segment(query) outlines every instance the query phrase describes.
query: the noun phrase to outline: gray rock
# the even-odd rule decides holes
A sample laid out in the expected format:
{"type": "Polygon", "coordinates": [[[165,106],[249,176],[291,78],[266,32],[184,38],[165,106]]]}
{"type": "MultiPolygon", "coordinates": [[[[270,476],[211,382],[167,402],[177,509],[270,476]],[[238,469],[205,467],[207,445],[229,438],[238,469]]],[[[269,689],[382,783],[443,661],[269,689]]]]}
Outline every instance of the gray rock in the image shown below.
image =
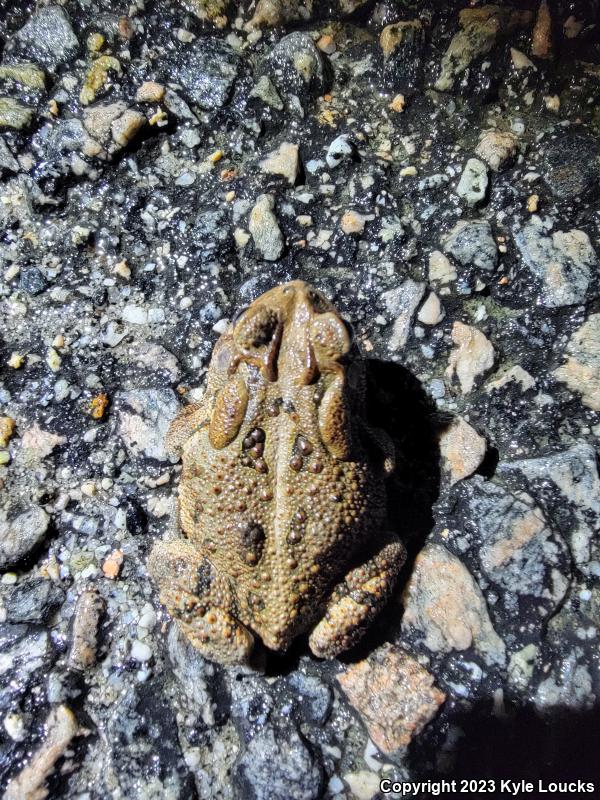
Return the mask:
{"type": "Polygon", "coordinates": [[[19,164],[13,155],[7,144],[1,136],[0,138],[0,171],[4,170],[10,172],[18,172],[19,168],[19,164]]]}
{"type": "Polygon", "coordinates": [[[200,264],[206,264],[215,260],[225,257],[231,247],[231,231],[229,227],[227,217],[223,209],[202,208],[194,219],[188,235],[198,251],[196,257],[200,264]]]}
{"type": "Polygon", "coordinates": [[[522,259],[533,274],[541,283],[540,301],[542,305],[553,308],[577,304],[584,302],[593,270],[598,266],[598,259],[587,234],[581,230],[559,231],[550,235],[539,217],[535,217],[516,234],[515,240],[522,259]]]}
{"type": "Polygon", "coordinates": [[[282,730],[276,730],[270,726],[262,729],[250,740],[236,768],[236,778],[242,789],[243,796],[251,800],[317,800],[321,795],[323,783],[323,773],[320,765],[296,730],[290,725],[282,730]]]}
{"type": "Polygon", "coordinates": [[[418,185],[419,191],[430,191],[438,189],[446,185],[449,181],[449,177],[443,173],[436,173],[420,179],[418,185]]]}
{"type": "Polygon", "coordinates": [[[78,119],[68,119],[58,120],[54,126],[48,128],[45,138],[45,142],[49,158],[55,158],[63,154],[81,150],[88,138],[82,122],[78,119]]]}
{"type": "Polygon", "coordinates": [[[7,620],[11,623],[44,623],[50,615],[64,601],[64,593],[61,588],[48,579],[39,577],[23,579],[7,593],[3,600],[7,616],[7,620]]]}
{"type": "Polygon", "coordinates": [[[268,194],[263,194],[258,197],[249,217],[249,230],[256,248],[264,260],[275,261],[281,256],[284,246],[284,240],[274,212],[275,202],[273,196],[268,194]]]}
{"type": "Polygon", "coordinates": [[[51,5],[39,9],[15,36],[16,40],[29,58],[42,64],[53,71],[57,66],[70,60],[76,55],[79,45],[77,38],[74,33],[68,16],[61,6],[51,5]]]}
{"type": "Polygon", "coordinates": [[[106,757],[101,771],[104,781],[113,788],[98,791],[101,796],[115,794],[135,800],[146,800],[151,797],[184,800],[194,796],[193,779],[182,754],[177,735],[177,724],[174,711],[159,677],[147,683],[134,687],[130,686],[119,695],[119,699],[111,708],[112,712],[106,723],[106,757]]]}
{"type": "Polygon", "coordinates": [[[582,403],[595,411],[600,411],[600,313],[592,313],[588,318],[572,335],[567,345],[566,352],[566,362],[553,371],[554,377],[559,381],[566,384],[570,390],[580,395],[582,403]]]}
{"type": "Polygon", "coordinates": [[[282,97],[295,97],[297,103],[301,105],[307,99],[322,95],[326,89],[326,63],[323,56],[309,35],[303,32],[293,32],[280,39],[271,52],[268,59],[269,76],[282,97]]]}
{"type": "Polygon", "coordinates": [[[173,90],[167,89],[164,99],[165,108],[176,117],[182,119],[191,121],[193,123],[197,124],[198,120],[196,116],[192,111],[189,105],[175,92],[173,90]]]}
{"type": "Polygon", "coordinates": [[[559,136],[546,147],[544,178],[555,196],[564,200],[576,200],[580,198],[585,198],[596,190],[600,184],[600,147],[597,138],[566,132],[559,136]]]}
{"type": "Polygon", "coordinates": [[[484,220],[477,220],[473,221],[459,221],[449,232],[442,243],[444,252],[451,255],[463,266],[478,267],[486,271],[492,271],[498,263],[498,252],[496,243],[494,239],[490,223],[484,220]]]}
{"type": "Polygon", "coordinates": [[[19,285],[22,290],[33,296],[40,294],[47,288],[48,282],[41,270],[34,266],[22,269],[19,276],[19,285]]]}
{"type": "Polygon", "coordinates": [[[523,492],[511,492],[497,484],[476,476],[459,485],[462,501],[459,505],[461,518],[467,520],[479,546],[478,558],[484,573],[502,594],[502,604],[507,614],[519,622],[519,608],[527,606],[535,598],[535,611],[528,609],[527,616],[529,623],[538,626],[536,619],[545,618],[558,606],[567,591],[570,574],[570,554],[561,536],[550,527],[543,513],[531,496],[523,492]]]}
{"type": "Polygon", "coordinates": [[[207,683],[214,676],[214,668],[212,664],[206,661],[181,632],[177,624],[172,624],[169,629],[168,640],[168,651],[173,670],[182,690],[189,699],[201,707],[210,703],[210,696],[207,683]]]}
{"type": "Polygon", "coordinates": [[[128,352],[118,354],[125,361],[133,361],[139,366],[150,371],[159,371],[161,376],[166,375],[171,382],[177,381],[180,377],[180,369],[176,356],[160,345],[153,342],[143,342],[133,346],[128,352]]]}
{"type": "Polygon", "coordinates": [[[295,702],[303,717],[314,724],[321,725],[325,723],[331,711],[333,699],[331,688],[317,677],[312,675],[308,675],[301,671],[295,671],[288,676],[286,682],[291,691],[295,702]]]}
{"type": "Polygon", "coordinates": [[[24,624],[4,624],[0,625],[0,652],[2,656],[0,663],[0,712],[5,712],[21,697],[27,693],[32,685],[39,677],[41,672],[49,667],[54,660],[55,656],[48,632],[38,627],[24,624]]]}
{"type": "Polygon", "coordinates": [[[117,393],[115,397],[115,406],[117,410],[118,430],[129,453],[135,457],[141,455],[161,461],[169,460],[165,447],[165,437],[171,421],[178,412],[179,406],[174,392],[170,390],[141,389],[117,393]]]}
{"type": "Polygon", "coordinates": [[[590,673],[585,663],[578,663],[577,653],[574,651],[562,657],[550,676],[541,681],[535,694],[534,703],[539,711],[549,711],[556,708],[578,710],[591,709],[594,705],[596,697],[592,690],[593,686],[590,673]]]}
{"type": "Polygon", "coordinates": [[[235,52],[223,40],[212,37],[202,37],[197,39],[168,62],[169,69],[165,76],[166,82],[180,84],[188,98],[202,109],[212,111],[223,107],[229,99],[238,74],[239,59],[235,52]]]}
{"type": "Polygon", "coordinates": [[[487,167],[481,160],[474,158],[470,158],[466,163],[463,169],[456,191],[459,197],[463,198],[469,206],[474,206],[483,201],[485,197],[488,187],[488,180],[487,167]]]}
{"type": "Polygon", "coordinates": [[[49,525],[49,516],[42,508],[34,506],[10,520],[5,513],[0,512],[0,570],[15,566],[32,552],[38,546],[44,541],[49,525]]]}
{"type": "Polygon", "coordinates": [[[262,75],[250,93],[250,97],[255,97],[261,100],[267,105],[280,111],[283,110],[284,106],[283,102],[279,96],[275,87],[267,75],[262,75]]]}
{"type": "Polygon", "coordinates": [[[249,741],[257,729],[266,725],[275,706],[274,696],[270,687],[260,675],[251,673],[238,680],[231,682],[231,713],[243,739],[249,741]]]}
{"type": "Polygon", "coordinates": [[[399,286],[382,294],[382,299],[388,311],[395,319],[389,345],[390,350],[398,350],[406,344],[410,331],[411,322],[419,304],[425,293],[425,284],[408,278],[399,286]]]}
{"type": "Polygon", "coordinates": [[[566,535],[575,564],[586,575],[600,575],[600,545],[595,534],[600,528],[600,482],[594,448],[582,441],[567,450],[542,457],[503,462],[498,466],[498,475],[514,481],[520,474],[528,480],[528,489],[544,509],[549,519],[556,517],[557,525],[566,535]],[[549,482],[555,486],[555,492],[549,492],[549,482]]]}

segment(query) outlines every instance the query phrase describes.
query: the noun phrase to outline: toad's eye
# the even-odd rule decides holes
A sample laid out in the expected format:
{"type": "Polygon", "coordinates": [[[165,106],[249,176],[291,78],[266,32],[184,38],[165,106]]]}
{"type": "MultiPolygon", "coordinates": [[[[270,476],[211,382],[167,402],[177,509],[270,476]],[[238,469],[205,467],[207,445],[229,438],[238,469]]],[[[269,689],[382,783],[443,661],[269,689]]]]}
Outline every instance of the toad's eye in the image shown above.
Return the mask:
{"type": "Polygon", "coordinates": [[[250,306],[245,306],[237,310],[231,321],[232,326],[233,325],[237,325],[236,324],[240,319],[247,311],[249,307],[250,306]]]}
{"type": "Polygon", "coordinates": [[[245,350],[256,348],[267,345],[271,342],[279,326],[279,316],[276,310],[263,306],[259,306],[251,315],[245,314],[235,326],[234,336],[240,346],[245,350]]]}
{"type": "Polygon", "coordinates": [[[318,292],[311,289],[308,294],[308,298],[312,306],[314,312],[320,314],[325,313],[331,310],[331,306],[329,302],[318,292]]]}

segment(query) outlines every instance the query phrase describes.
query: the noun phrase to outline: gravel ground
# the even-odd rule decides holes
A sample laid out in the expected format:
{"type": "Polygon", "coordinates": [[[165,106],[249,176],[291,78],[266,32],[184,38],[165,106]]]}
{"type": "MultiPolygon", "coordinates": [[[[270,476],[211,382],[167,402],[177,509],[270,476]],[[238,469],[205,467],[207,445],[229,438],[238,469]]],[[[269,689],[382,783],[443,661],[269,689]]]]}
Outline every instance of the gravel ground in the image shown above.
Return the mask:
{"type": "Polygon", "coordinates": [[[597,0],[503,5],[359,0],[314,1],[136,0],[131,5],[90,0],[35,4],[0,1],[0,782],[7,798],[273,798],[375,798],[382,780],[469,777],[597,780],[600,593],[600,490],[595,448],[600,426],[600,204],[600,6],[597,0]],[[267,656],[263,672],[218,667],[194,652],[162,612],[144,566],[148,552],[169,526],[181,467],[166,454],[163,435],[181,403],[200,397],[212,346],[236,310],[278,282],[304,278],[325,292],[354,326],[379,395],[374,409],[398,444],[399,466],[390,484],[390,522],[410,551],[398,592],[359,648],[339,661],[318,662],[300,639],[285,657],[267,656]]]}

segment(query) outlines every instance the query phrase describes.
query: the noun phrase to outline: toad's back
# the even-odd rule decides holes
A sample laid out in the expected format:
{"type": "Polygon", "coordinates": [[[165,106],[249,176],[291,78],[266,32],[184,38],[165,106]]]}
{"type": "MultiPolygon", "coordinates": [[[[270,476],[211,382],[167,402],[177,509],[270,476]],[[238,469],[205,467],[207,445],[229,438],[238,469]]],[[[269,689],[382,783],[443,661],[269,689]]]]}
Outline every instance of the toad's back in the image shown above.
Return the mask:
{"type": "Polygon", "coordinates": [[[184,532],[220,573],[230,577],[239,619],[258,632],[268,646],[279,650],[312,622],[328,589],[348,568],[359,543],[379,526],[385,511],[383,482],[364,445],[363,394],[364,366],[342,319],[322,296],[302,282],[293,282],[266,293],[239,317],[232,330],[220,337],[211,362],[202,423],[184,445],[180,497],[181,519],[184,532]]]}

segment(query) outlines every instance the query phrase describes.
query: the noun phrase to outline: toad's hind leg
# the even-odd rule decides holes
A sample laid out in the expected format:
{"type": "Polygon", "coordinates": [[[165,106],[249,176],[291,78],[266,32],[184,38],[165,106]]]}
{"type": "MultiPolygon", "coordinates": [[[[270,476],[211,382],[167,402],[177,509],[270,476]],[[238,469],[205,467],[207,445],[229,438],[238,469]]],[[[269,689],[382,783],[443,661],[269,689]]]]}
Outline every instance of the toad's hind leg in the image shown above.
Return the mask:
{"type": "Polygon", "coordinates": [[[171,616],[176,620],[191,643],[208,659],[224,664],[240,664],[247,663],[253,647],[253,635],[235,618],[235,601],[227,579],[219,575],[212,564],[187,540],[159,541],[153,549],[148,560],[148,571],[159,587],[161,601],[171,616]]]}
{"type": "Polygon", "coordinates": [[[373,557],[360,566],[350,571],[341,583],[334,588],[324,616],[314,629],[309,639],[309,647],[316,656],[324,658],[331,658],[353,646],[364,634],[369,624],[385,605],[391,594],[406,556],[405,548],[400,541],[394,538],[387,541],[373,557]]]}

